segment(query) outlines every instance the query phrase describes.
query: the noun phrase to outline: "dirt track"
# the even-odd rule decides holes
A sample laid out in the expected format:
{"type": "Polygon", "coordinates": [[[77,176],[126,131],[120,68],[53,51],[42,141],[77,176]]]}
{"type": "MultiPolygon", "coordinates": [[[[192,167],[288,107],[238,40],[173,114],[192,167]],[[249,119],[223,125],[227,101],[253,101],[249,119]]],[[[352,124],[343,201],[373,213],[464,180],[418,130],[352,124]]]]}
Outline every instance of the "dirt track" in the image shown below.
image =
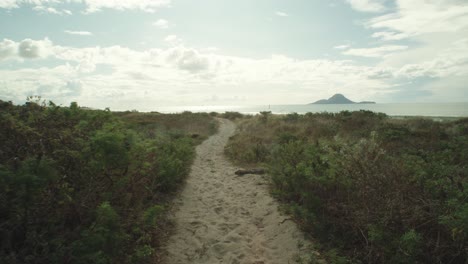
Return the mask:
{"type": "Polygon", "coordinates": [[[285,216],[279,213],[276,202],[269,194],[265,180],[260,175],[246,175],[239,177],[234,174],[237,168],[228,161],[223,154],[223,149],[229,138],[235,131],[235,126],[231,121],[220,119],[220,128],[218,134],[211,137],[197,147],[197,156],[186,185],[179,198],[176,199],[172,216],[175,222],[175,233],[169,240],[166,247],[167,254],[165,263],[169,264],[190,263],[222,263],[271,264],[276,263],[280,264],[295,263],[306,253],[310,253],[308,242],[304,240],[302,233],[297,229],[296,225],[285,216]]]}

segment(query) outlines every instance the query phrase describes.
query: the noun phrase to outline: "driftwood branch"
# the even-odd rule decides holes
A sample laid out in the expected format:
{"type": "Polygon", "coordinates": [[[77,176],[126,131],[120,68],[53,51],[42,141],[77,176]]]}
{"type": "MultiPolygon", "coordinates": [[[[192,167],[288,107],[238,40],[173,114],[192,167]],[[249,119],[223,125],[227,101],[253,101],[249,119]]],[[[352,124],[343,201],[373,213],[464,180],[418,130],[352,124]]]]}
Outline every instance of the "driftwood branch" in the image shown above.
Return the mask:
{"type": "Polygon", "coordinates": [[[290,218],[286,218],[282,220],[279,224],[280,226],[280,224],[284,224],[285,222],[289,220],[292,221],[294,220],[290,218]]]}
{"type": "Polygon", "coordinates": [[[247,174],[265,174],[266,172],[266,170],[265,169],[257,168],[255,169],[241,169],[236,171],[235,173],[236,175],[241,176],[247,174]]]}

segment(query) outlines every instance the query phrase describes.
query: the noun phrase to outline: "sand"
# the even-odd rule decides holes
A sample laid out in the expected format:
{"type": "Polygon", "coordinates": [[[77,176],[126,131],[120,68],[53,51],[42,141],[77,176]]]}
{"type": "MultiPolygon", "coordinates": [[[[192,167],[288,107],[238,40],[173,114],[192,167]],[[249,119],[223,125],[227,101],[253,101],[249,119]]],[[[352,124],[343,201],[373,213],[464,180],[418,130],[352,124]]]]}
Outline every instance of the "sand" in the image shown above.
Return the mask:
{"type": "Polygon", "coordinates": [[[277,264],[297,263],[302,257],[311,253],[309,242],[304,239],[304,235],[288,217],[279,212],[277,202],[269,195],[267,183],[263,175],[250,175],[238,176],[233,173],[238,169],[224,157],[223,150],[229,138],[235,131],[235,126],[233,122],[219,118],[220,126],[219,132],[205,141],[197,147],[197,155],[186,185],[174,204],[171,217],[175,223],[174,233],[169,239],[165,248],[166,253],[165,263],[169,264],[190,263],[216,263],[277,264]]]}

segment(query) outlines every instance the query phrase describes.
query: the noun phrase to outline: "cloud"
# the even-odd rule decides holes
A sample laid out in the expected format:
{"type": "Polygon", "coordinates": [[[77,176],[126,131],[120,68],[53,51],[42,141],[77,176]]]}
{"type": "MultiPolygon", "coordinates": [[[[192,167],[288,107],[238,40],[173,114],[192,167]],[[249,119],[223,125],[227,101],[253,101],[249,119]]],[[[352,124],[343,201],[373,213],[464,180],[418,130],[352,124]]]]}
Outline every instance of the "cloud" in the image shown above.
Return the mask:
{"type": "Polygon", "coordinates": [[[277,14],[275,15],[282,17],[287,17],[290,15],[284,12],[278,11],[274,13],[277,14]]]}
{"type": "Polygon", "coordinates": [[[341,50],[346,49],[350,47],[350,45],[337,45],[339,46],[335,46],[334,49],[338,49],[341,50]]]}
{"type": "Polygon", "coordinates": [[[171,0],[108,0],[104,1],[100,0],[83,0],[87,7],[87,12],[94,12],[99,11],[103,9],[130,10],[138,10],[153,13],[158,9],[162,7],[166,7],[170,5],[171,0]]]}
{"type": "Polygon", "coordinates": [[[69,0],[65,1],[53,0],[0,0],[0,8],[9,9],[14,9],[23,6],[32,6],[33,10],[61,15],[66,14],[72,14],[68,9],[57,9],[58,6],[62,7],[72,3],[80,3],[84,4],[86,13],[91,13],[100,11],[104,9],[125,10],[138,10],[152,13],[156,11],[157,9],[170,6],[172,0],[98,0],[69,0]]]}
{"type": "Polygon", "coordinates": [[[348,50],[342,52],[342,54],[347,55],[364,57],[375,58],[382,58],[390,55],[390,54],[408,49],[408,46],[398,45],[386,45],[384,46],[372,48],[360,48],[346,49],[348,50]]]}
{"type": "Polygon", "coordinates": [[[53,54],[53,43],[49,39],[45,38],[46,39],[40,40],[25,39],[19,42],[16,42],[8,39],[4,39],[0,44],[0,60],[5,59],[11,58],[30,59],[45,58],[52,54],[53,54]]]}
{"type": "MultiPolygon", "coordinates": [[[[244,104],[255,104],[261,101],[267,101],[271,104],[292,103],[304,103],[339,92],[358,100],[370,100],[390,94],[404,94],[405,89],[416,89],[415,81],[425,77],[434,80],[441,80],[437,87],[442,87],[444,78],[450,79],[459,76],[468,76],[468,39],[445,43],[446,49],[439,50],[439,54],[421,62],[394,64],[387,62],[403,53],[413,52],[404,46],[390,45],[366,49],[354,49],[348,48],[341,50],[357,56],[374,57],[382,56],[384,62],[372,66],[360,65],[350,60],[314,59],[296,59],[281,54],[262,58],[252,58],[221,55],[216,51],[211,51],[178,45],[155,49],[137,50],[120,46],[95,47],[79,48],[54,45],[50,49],[50,59],[55,59],[54,64],[63,64],[58,67],[37,67],[41,62],[35,63],[35,68],[12,70],[0,70],[0,86],[4,97],[22,99],[39,91],[47,98],[62,100],[69,98],[93,107],[112,107],[112,109],[127,109],[154,110],[155,105],[207,104],[205,99],[216,93],[218,99],[217,104],[235,104],[230,98],[245,98],[244,104]],[[401,83],[410,83],[402,87],[401,83]]],[[[18,42],[4,40],[0,45],[2,52],[9,57],[17,57],[20,42],[34,42],[30,40],[18,42]]],[[[29,64],[19,59],[17,63],[29,64]]],[[[397,98],[391,96],[385,98],[397,98]]]]}
{"type": "Polygon", "coordinates": [[[389,79],[394,77],[394,74],[393,74],[391,69],[377,68],[368,72],[367,73],[367,77],[370,79],[389,79]]]}
{"type": "Polygon", "coordinates": [[[157,27],[161,29],[165,29],[169,28],[169,22],[166,20],[164,19],[161,19],[157,20],[157,21],[153,23],[153,26],[157,27]]]}
{"type": "Polygon", "coordinates": [[[14,56],[17,52],[18,47],[17,43],[13,41],[8,39],[4,39],[1,43],[0,41],[0,60],[10,57],[14,56]]]}
{"type": "Polygon", "coordinates": [[[404,0],[397,0],[396,3],[397,6],[396,11],[370,19],[366,24],[368,28],[381,30],[380,32],[374,33],[374,37],[386,40],[400,40],[406,38],[418,36],[424,34],[447,32],[456,32],[468,28],[468,2],[464,1],[444,0],[414,0],[410,1],[404,0]]]}
{"type": "MultiPolygon", "coordinates": [[[[307,98],[326,97],[330,93],[340,91],[361,100],[368,99],[374,92],[384,89],[388,86],[386,78],[377,78],[374,67],[360,66],[348,61],[318,60],[299,60],[280,55],[257,59],[221,55],[201,49],[196,49],[179,45],[161,49],[149,49],[140,51],[118,46],[78,48],[54,45],[51,49],[51,57],[56,63],[63,64],[60,68],[35,68],[15,70],[0,70],[0,80],[5,81],[6,92],[19,100],[37,91],[31,88],[38,89],[48,98],[55,96],[61,100],[74,96],[80,97],[73,99],[94,107],[107,107],[103,103],[115,102],[115,107],[141,108],[145,105],[164,105],[189,103],[194,104],[205,104],[207,96],[215,94],[219,96],[219,103],[234,103],[228,98],[243,97],[246,103],[255,103],[261,100],[268,100],[270,104],[302,102],[307,98]],[[104,67],[110,71],[100,71],[104,67]],[[178,91],[188,91],[182,95],[178,91]],[[284,101],[286,93],[289,101],[284,101]]],[[[2,41],[2,47],[16,46],[17,42],[2,41]]]]}
{"type": "Polygon", "coordinates": [[[64,93],[65,96],[77,96],[81,95],[83,86],[82,82],[78,80],[70,80],[66,82],[66,84],[62,87],[61,88],[61,92],[64,93]]]}
{"type": "MultiPolygon", "coordinates": [[[[395,92],[396,98],[405,97],[414,98],[418,96],[426,96],[440,94],[440,87],[447,87],[448,96],[440,96],[440,100],[452,100],[456,94],[454,86],[466,93],[466,89],[456,85],[454,80],[461,80],[463,76],[468,76],[468,23],[468,2],[461,0],[395,0],[395,6],[385,14],[375,16],[364,23],[365,28],[374,31],[370,36],[380,40],[381,46],[372,48],[348,48],[343,50],[342,54],[347,55],[381,59],[376,63],[374,72],[368,72],[367,78],[381,80],[399,87],[395,92]],[[437,82],[438,94],[433,88],[437,82]],[[417,92],[412,94],[408,89],[417,92]],[[385,42],[392,42],[392,44],[385,44],[385,42]],[[401,41],[405,41],[403,46],[401,41]]],[[[355,9],[364,11],[365,5],[359,8],[358,2],[364,3],[368,1],[349,1],[355,9]]],[[[383,5],[384,1],[376,1],[383,5]]],[[[380,7],[374,10],[379,11],[380,7]]]]}
{"type": "Polygon", "coordinates": [[[53,7],[40,5],[38,5],[32,8],[36,11],[47,13],[59,15],[72,15],[72,13],[70,10],[64,9],[59,10],[53,7]]]}
{"type": "MultiPolygon", "coordinates": [[[[376,66],[394,68],[394,77],[409,80],[420,78],[429,78],[436,79],[439,84],[447,82],[447,86],[454,86],[447,80],[468,75],[468,34],[468,2],[456,0],[415,0],[411,1],[397,0],[394,11],[369,19],[364,25],[369,29],[376,30],[371,36],[385,42],[399,42],[404,40],[418,45],[412,45],[407,49],[403,49],[388,56],[382,56],[383,60],[376,66]]],[[[363,50],[346,52],[356,55],[366,52],[363,50]]]]}
{"type": "Polygon", "coordinates": [[[372,37],[375,38],[379,38],[386,41],[399,40],[400,40],[404,39],[408,37],[408,35],[404,33],[400,33],[388,31],[382,31],[380,32],[376,32],[372,34],[372,37]]]}
{"type": "Polygon", "coordinates": [[[354,9],[361,12],[368,12],[375,13],[382,12],[386,10],[386,8],[384,4],[385,0],[346,0],[351,6],[354,9]]]}
{"type": "Polygon", "coordinates": [[[35,95],[39,95],[50,100],[51,99],[55,101],[58,100],[63,100],[63,98],[71,98],[69,99],[75,98],[81,95],[83,90],[83,83],[79,80],[68,80],[54,79],[50,78],[47,82],[40,82],[36,83],[35,91],[33,90],[35,95]]]}
{"type": "Polygon", "coordinates": [[[11,9],[20,7],[18,5],[18,3],[20,1],[16,0],[0,0],[0,8],[11,9]]]}
{"type": "Polygon", "coordinates": [[[34,95],[44,95],[44,98],[51,99],[59,103],[63,101],[62,94],[60,92],[69,80],[73,80],[76,76],[73,68],[68,65],[60,65],[60,66],[48,68],[44,67],[36,68],[37,69],[26,68],[15,70],[0,70],[0,79],[3,80],[5,90],[0,90],[1,96],[8,100],[12,100],[16,102],[24,101],[27,96],[34,95]]]}
{"type": "Polygon", "coordinates": [[[167,61],[176,65],[180,69],[185,70],[192,73],[197,73],[208,69],[210,63],[208,57],[201,55],[198,51],[194,49],[190,49],[183,47],[178,47],[170,49],[166,54],[167,61]]]}
{"type": "Polygon", "coordinates": [[[170,45],[174,46],[179,45],[182,43],[182,38],[181,40],[178,36],[174,35],[169,35],[164,38],[164,41],[170,45]]]}
{"type": "Polygon", "coordinates": [[[36,41],[37,40],[26,39],[20,42],[18,46],[18,56],[23,58],[30,59],[40,58],[44,58],[51,54],[52,42],[46,38],[47,39],[36,41]]]}
{"type": "Polygon", "coordinates": [[[94,34],[88,31],[77,31],[65,30],[64,32],[71,35],[89,36],[91,36],[94,34]]]}
{"type": "Polygon", "coordinates": [[[439,45],[434,44],[411,51],[407,51],[397,55],[394,58],[386,60],[382,63],[392,67],[398,68],[396,75],[408,78],[428,77],[435,78],[446,78],[452,76],[468,76],[468,38],[452,41],[448,38],[439,45]]]}

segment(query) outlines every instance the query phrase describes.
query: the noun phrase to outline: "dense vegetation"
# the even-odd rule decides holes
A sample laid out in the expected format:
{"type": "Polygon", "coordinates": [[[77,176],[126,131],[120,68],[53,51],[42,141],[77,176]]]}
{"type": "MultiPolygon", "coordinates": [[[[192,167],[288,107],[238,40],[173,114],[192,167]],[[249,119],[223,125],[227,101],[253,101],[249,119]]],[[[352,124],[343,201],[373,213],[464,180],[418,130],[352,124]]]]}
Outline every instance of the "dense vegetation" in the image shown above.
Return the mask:
{"type": "Polygon", "coordinates": [[[270,168],[273,194],[287,204],[286,208],[307,232],[320,240],[331,263],[468,263],[468,119],[446,122],[436,122],[429,119],[414,118],[410,119],[396,119],[367,111],[351,112],[346,111],[336,114],[323,113],[315,114],[275,116],[266,111],[254,117],[241,119],[239,133],[231,139],[225,151],[234,161],[245,164],[264,164],[270,168]]]}
{"type": "Polygon", "coordinates": [[[16,106],[9,102],[0,101],[0,263],[153,263],[158,260],[157,246],[165,232],[164,226],[167,195],[177,189],[188,172],[194,155],[194,147],[199,141],[215,131],[215,124],[209,115],[186,113],[176,115],[144,114],[133,112],[117,113],[83,109],[73,102],[68,108],[34,99],[21,106],[16,106]]]}

